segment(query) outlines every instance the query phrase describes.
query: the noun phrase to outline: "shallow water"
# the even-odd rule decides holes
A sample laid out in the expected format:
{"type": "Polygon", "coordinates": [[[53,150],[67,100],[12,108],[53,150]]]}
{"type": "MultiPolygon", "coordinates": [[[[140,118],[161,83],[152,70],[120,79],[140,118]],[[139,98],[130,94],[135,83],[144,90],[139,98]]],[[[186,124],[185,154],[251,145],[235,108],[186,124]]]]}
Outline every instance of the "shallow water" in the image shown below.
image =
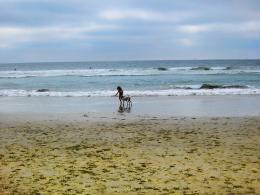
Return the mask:
{"type": "Polygon", "coordinates": [[[83,118],[83,115],[87,113],[88,117],[106,117],[110,118],[117,117],[136,118],[145,116],[150,117],[178,117],[182,116],[193,117],[233,117],[256,116],[260,116],[260,95],[250,95],[238,96],[230,95],[228,96],[189,96],[181,97],[183,96],[169,97],[136,97],[132,99],[134,105],[130,108],[120,108],[118,100],[116,97],[79,97],[75,98],[57,97],[4,97],[0,98],[0,116],[11,114],[13,116],[20,115],[31,115],[39,115],[38,118],[44,118],[45,114],[63,115],[67,119],[74,118],[83,118]]]}

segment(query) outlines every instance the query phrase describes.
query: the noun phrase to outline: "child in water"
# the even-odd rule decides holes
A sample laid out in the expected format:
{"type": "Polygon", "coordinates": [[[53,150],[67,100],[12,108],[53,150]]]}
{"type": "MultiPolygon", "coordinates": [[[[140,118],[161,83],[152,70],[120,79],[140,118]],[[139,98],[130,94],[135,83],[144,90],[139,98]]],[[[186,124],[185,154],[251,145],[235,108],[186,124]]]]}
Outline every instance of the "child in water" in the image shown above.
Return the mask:
{"type": "Polygon", "coordinates": [[[119,100],[121,105],[122,101],[123,95],[123,90],[119,85],[117,88],[117,92],[115,96],[117,96],[118,93],[119,95],[119,100]]]}

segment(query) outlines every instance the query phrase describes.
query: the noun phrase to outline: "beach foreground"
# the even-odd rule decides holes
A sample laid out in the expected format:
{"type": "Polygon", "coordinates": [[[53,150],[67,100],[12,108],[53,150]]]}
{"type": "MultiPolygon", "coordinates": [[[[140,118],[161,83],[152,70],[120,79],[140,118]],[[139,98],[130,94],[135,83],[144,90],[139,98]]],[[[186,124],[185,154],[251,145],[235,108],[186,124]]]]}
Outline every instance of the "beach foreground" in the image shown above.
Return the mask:
{"type": "Polygon", "coordinates": [[[227,118],[222,118],[190,118],[184,117],[163,119],[154,117],[148,119],[142,118],[125,121],[121,119],[113,121],[83,121],[79,122],[39,121],[20,122],[0,121],[0,161],[1,165],[0,174],[0,194],[142,194],[178,194],[182,193],[191,194],[260,194],[259,172],[260,168],[260,117],[227,118]]]}

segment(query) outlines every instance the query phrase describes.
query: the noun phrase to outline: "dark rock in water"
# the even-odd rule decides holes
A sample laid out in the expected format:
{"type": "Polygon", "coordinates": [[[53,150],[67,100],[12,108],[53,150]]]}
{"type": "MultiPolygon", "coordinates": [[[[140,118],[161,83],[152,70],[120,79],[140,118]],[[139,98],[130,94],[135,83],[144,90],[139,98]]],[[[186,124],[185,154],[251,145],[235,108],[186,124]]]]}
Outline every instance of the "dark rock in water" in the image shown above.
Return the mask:
{"type": "Polygon", "coordinates": [[[223,86],[223,88],[238,88],[242,89],[249,88],[247,86],[239,85],[226,85],[228,86],[223,86]]]}
{"type": "Polygon", "coordinates": [[[193,67],[195,68],[191,68],[191,70],[211,70],[211,68],[207,67],[193,67]]]}
{"type": "Polygon", "coordinates": [[[199,88],[202,89],[210,89],[223,88],[221,89],[230,88],[239,88],[241,89],[245,88],[249,88],[247,86],[239,85],[223,85],[209,84],[204,84],[199,88]]]}
{"type": "Polygon", "coordinates": [[[167,71],[168,69],[164,67],[160,67],[156,69],[159,69],[157,70],[163,71],[167,71]]]}
{"type": "Polygon", "coordinates": [[[219,88],[223,88],[223,86],[214,84],[204,84],[199,88],[202,89],[212,89],[219,88]]]}
{"type": "Polygon", "coordinates": [[[47,92],[51,90],[48,89],[38,89],[37,92],[47,92]]]}

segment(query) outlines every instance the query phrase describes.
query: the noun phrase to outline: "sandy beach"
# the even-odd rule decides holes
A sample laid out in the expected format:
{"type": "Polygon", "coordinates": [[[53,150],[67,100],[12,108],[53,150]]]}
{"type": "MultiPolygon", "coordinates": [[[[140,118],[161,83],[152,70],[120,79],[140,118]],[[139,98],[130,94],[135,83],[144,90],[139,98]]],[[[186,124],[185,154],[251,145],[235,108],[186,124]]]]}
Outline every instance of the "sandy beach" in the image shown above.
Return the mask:
{"type": "Polygon", "coordinates": [[[260,171],[260,117],[174,117],[164,118],[152,117],[127,120],[121,119],[109,120],[102,118],[98,121],[88,120],[77,122],[52,120],[40,121],[13,121],[1,119],[0,128],[0,194],[260,194],[260,171]]]}
{"type": "Polygon", "coordinates": [[[0,0],[0,191],[0,195],[253,195],[260,195],[260,0],[179,1],[97,0],[56,1],[44,0],[0,0]]]}

